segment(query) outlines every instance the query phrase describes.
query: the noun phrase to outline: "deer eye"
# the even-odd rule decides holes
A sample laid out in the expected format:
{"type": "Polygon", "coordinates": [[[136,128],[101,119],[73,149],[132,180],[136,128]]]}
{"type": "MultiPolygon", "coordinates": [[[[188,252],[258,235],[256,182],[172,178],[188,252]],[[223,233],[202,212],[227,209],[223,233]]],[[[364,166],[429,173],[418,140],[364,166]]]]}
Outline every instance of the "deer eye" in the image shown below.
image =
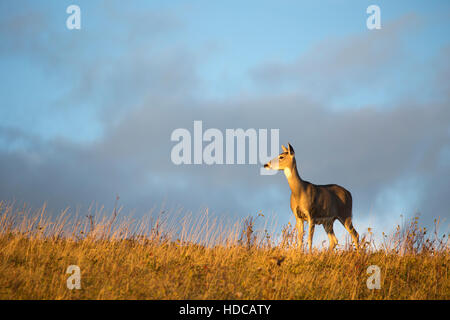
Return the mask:
{"type": "Polygon", "coordinates": [[[284,156],[279,156],[280,161],[281,160],[284,159],[284,156]]]}

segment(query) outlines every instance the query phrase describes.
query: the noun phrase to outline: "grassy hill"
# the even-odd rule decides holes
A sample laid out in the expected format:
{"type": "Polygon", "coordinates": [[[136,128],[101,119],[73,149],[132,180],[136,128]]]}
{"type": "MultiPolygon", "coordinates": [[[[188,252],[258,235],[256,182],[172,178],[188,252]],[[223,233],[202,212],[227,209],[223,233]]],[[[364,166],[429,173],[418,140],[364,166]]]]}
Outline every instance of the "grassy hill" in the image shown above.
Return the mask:
{"type": "Polygon", "coordinates": [[[447,236],[437,238],[418,226],[417,220],[412,221],[406,230],[399,227],[383,248],[374,249],[368,239],[362,239],[362,249],[357,252],[349,247],[330,252],[319,249],[310,254],[296,247],[295,232],[290,226],[286,226],[279,241],[271,240],[268,235],[256,237],[252,218],[236,223],[231,232],[212,228],[206,232],[217,239],[207,244],[191,241],[199,237],[198,232],[204,232],[203,226],[179,233],[180,238],[174,239],[165,233],[159,221],[145,225],[140,224],[131,232],[130,223],[115,221],[115,217],[96,222],[91,216],[71,223],[62,215],[53,221],[45,217],[45,207],[34,216],[1,202],[0,210],[0,299],[450,299],[450,277],[449,263],[450,253],[447,236]],[[81,271],[81,289],[68,290],[67,279],[71,276],[65,272],[69,265],[78,265],[81,271]],[[366,283],[368,278],[367,268],[373,264],[380,268],[381,288],[369,290],[366,283]]]}

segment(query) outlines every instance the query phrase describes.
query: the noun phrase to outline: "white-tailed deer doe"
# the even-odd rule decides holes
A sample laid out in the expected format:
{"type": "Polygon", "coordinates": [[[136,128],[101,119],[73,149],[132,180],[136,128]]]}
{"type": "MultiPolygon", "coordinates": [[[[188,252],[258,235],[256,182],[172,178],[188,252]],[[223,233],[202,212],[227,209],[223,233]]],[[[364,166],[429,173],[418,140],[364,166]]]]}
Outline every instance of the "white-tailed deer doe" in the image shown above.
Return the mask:
{"type": "Polygon", "coordinates": [[[300,248],[303,248],[304,221],[308,221],[309,227],[308,242],[309,250],[311,253],[314,230],[316,224],[322,224],[328,235],[331,251],[336,246],[337,240],[333,230],[333,224],[336,219],[340,221],[351,235],[356,248],[358,249],[359,236],[352,224],[352,197],[350,192],[344,188],[336,184],[322,185],[316,185],[301,179],[298,173],[296,163],[294,150],[288,142],[288,147],[281,146],[284,152],[264,165],[264,168],[271,170],[283,170],[288,181],[291,191],[290,205],[296,219],[296,225],[298,232],[298,237],[300,248]]]}

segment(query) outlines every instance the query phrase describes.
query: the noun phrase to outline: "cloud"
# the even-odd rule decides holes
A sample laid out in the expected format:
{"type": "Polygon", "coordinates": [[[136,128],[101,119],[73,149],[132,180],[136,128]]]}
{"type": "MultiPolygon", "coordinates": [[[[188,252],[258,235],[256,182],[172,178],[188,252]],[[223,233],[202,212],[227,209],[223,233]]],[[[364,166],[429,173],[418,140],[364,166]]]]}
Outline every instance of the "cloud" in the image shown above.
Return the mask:
{"type": "MultiPolygon", "coordinates": [[[[387,26],[381,34],[357,35],[321,43],[304,54],[294,63],[265,64],[249,72],[261,88],[286,81],[295,83],[288,92],[275,89],[263,94],[233,96],[226,100],[204,100],[199,91],[197,71],[203,54],[178,46],[168,46],[155,50],[130,34],[130,45],[120,54],[101,57],[74,56],[73,66],[80,67],[70,91],[59,100],[67,108],[87,102],[99,110],[97,121],[103,126],[103,134],[92,142],[77,143],[67,138],[42,139],[38,135],[4,125],[0,129],[0,186],[0,198],[24,200],[37,206],[46,200],[54,210],[81,204],[85,207],[93,201],[103,204],[113,203],[116,193],[127,208],[137,208],[141,214],[164,201],[193,210],[205,205],[221,214],[249,215],[259,211],[275,211],[284,219],[290,219],[289,189],[284,176],[259,176],[259,165],[210,166],[175,166],[170,159],[170,152],[175,143],[170,141],[171,132],[179,127],[192,130],[193,120],[203,120],[204,129],[253,128],[280,128],[281,143],[291,142],[295,149],[301,177],[316,184],[337,183],[348,188],[354,194],[356,219],[365,220],[371,212],[384,220],[399,214],[406,202],[414,203],[405,210],[419,210],[428,222],[438,215],[449,217],[450,201],[447,196],[449,171],[446,161],[448,157],[450,118],[448,94],[448,71],[448,62],[441,57],[430,63],[430,68],[447,63],[436,71],[428,86],[436,86],[439,98],[423,103],[402,95],[389,100],[389,108],[378,108],[374,102],[357,108],[330,109],[330,98],[369,85],[374,78],[378,81],[390,76],[392,66],[407,55],[400,41],[404,26],[404,18],[387,26]]],[[[6,51],[13,55],[18,47],[10,45],[6,51]]],[[[146,20],[144,14],[138,21],[137,30],[146,20]]],[[[61,65],[48,64],[58,74],[61,65]]],[[[20,43],[24,44],[28,36],[23,35],[20,43]]]]}
{"type": "Polygon", "coordinates": [[[270,61],[251,70],[251,75],[255,83],[272,89],[287,87],[321,100],[348,94],[355,90],[355,86],[371,88],[373,93],[381,84],[385,90],[390,88],[384,84],[395,75],[394,70],[398,70],[408,53],[405,49],[405,34],[420,27],[422,21],[416,14],[407,14],[396,20],[386,23],[381,30],[373,31],[367,31],[357,34],[339,38],[325,38],[305,51],[293,62],[277,61],[270,61]]]}
{"type": "Polygon", "coordinates": [[[317,184],[338,183],[350,189],[355,196],[355,210],[363,218],[373,206],[376,214],[397,216],[403,212],[391,212],[408,201],[417,205],[417,209],[429,220],[438,215],[447,216],[449,202],[446,198],[448,167],[443,167],[439,160],[443,149],[449,147],[448,133],[450,115],[447,106],[417,106],[401,105],[388,110],[368,108],[331,112],[322,106],[307,103],[299,97],[273,97],[259,100],[245,101],[239,100],[223,108],[219,105],[207,105],[185,106],[182,101],[171,104],[146,103],[121,119],[120,124],[108,128],[102,140],[88,145],[76,145],[63,141],[55,141],[45,147],[24,152],[11,152],[2,155],[2,181],[21,182],[4,184],[0,194],[38,200],[57,201],[61,204],[74,202],[109,201],[117,192],[130,207],[139,206],[140,210],[145,210],[167,197],[169,202],[193,209],[206,205],[217,211],[236,212],[242,214],[265,210],[274,210],[283,215],[288,215],[289,190],[283,176],[258,176],[258,165],[212,166],[175,166],[170,159],[170,151],[174,144],[169,137],[175,128],[186,128],[192,132],[193,120],[202,119],[205,128],[280,128],[282,142],[289,140],[294,145],[301,177],[317,184]],[[284,204],[270,203],[264,209],[261,205],[271,187],[277,190],[276,200],[285,198],[284,204]],[[421,198],[415,199],[415,192],[420,192],[421,198]],[[273,105],[279,105],[275,113],[273,105]],[[249,201],[245,199],[257,199],[261,201],[249,201]],[[436,200],[427,204],[429,198],[436,200]],[[402,187],[406,182],[409,189],[402,187]]]}

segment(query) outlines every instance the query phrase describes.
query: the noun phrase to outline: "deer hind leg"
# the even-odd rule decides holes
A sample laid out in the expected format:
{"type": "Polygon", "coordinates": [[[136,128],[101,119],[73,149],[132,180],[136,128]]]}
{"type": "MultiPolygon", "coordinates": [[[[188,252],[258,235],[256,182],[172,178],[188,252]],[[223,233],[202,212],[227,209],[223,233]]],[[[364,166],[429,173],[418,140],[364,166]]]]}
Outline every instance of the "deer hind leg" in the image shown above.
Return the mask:
{"type": "Polygon", "coordinates": [[[338,242],[336,237],[334,233],[333,226],[333,222],[327,222],[324,224],[324,228],[328,236],[329,240],[329,250],[331,251],[334,249],[338,242]]]}
{"type": "Polygon", "coordinates": [[[309,252],[312,252],[312,244],[314,232],[315,226],[312,220],[309,220],[308,223],[309,227],[308,232],[308,242],[309,252]]]}
{"type": "Polygon", "coordinates": [[[298,247],[301,249],[303,249],[304,228],[304,221],[300,218],[296,218],[296,222],[298,241],[298,247]]]}
{"type": "Polygon", "coordinates": [[[359,236],[352,224],[352,220],[351,218],[347,218],[344,223],[344,226],[351,236],[356,249],[357,251],[359,248],[359,236]]]}

